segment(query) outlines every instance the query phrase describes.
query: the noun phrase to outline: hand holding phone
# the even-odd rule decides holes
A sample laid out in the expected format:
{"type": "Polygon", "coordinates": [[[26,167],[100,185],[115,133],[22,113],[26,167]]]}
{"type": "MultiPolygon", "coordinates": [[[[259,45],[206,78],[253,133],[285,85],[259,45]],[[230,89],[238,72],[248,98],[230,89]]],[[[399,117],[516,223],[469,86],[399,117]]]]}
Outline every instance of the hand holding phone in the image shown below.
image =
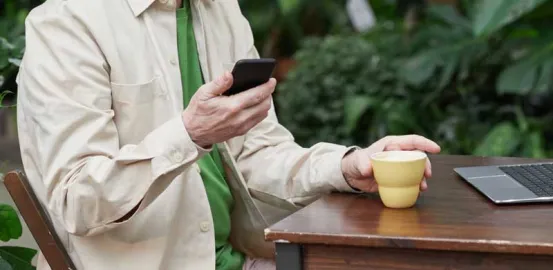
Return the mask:
{"type": "MultiPolygon", "coordinates": [[[[267,81],[261,80],[260,84],[252,83],[253,80],[245,80],[249,84],[235,83],[230,72],[226,72],[222,76],[211,82],[205,84],[197,90],[188,105],[182,113],[182,118],[186,131],[193,142],[202,147],[208,148],[215,143],[223,142],[237,136],[243,135],[267,117],[272,106],[272,100],[271,96],[276,86],[276,80],[268,77],[267,81]],[[234,84],[235,94],[230,95],[224,95],[234,84]],[[251,85],[256,85],[253,87],[248,87],[251,85]]],[[[236,74],[243,74],[241,71],[236,74]]]]}
{"type": "Polygon", "coordinates": [[[233,83],[229,90],[225,91],[222,95],[230,96],[251,89],[267,82],[271,77],[276,65],[275,59],[269,58],[262,58],[260,59],[243,59],[238,61],[235,65],[232,71],[233,79],[233,83]]]}

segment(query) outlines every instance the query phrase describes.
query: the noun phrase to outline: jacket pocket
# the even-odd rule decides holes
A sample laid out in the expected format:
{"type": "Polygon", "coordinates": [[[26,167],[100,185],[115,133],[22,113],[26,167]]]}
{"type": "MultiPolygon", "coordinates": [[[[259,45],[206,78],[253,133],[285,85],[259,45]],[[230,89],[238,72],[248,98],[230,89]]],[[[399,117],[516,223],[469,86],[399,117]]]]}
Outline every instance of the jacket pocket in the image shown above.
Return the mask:
{"type": "Polygon", "coordinates": [[[153,102],[155,98],[162,97],[167,95],[167,91],[163,87],[161,81],[161,76],[157,76],[143,83],[131,84],[123,84],[112,82],[111,85],[112,92],[112,96],[114,103],[126,104],[130,105],[137,104],[141,104],[153,102]]]}
{"type": "Polygon", "coordinates": [[[133,84],[127,84],[111,83],[114,116],[113,119],[117,127],[119,134],[120,144],[136,144],[143,140],[145,136],[164,123],[173,117],[172,112],[172,106],[167,91],[164,87],[163,81],[161,75],[143,83],[133,84]]]}

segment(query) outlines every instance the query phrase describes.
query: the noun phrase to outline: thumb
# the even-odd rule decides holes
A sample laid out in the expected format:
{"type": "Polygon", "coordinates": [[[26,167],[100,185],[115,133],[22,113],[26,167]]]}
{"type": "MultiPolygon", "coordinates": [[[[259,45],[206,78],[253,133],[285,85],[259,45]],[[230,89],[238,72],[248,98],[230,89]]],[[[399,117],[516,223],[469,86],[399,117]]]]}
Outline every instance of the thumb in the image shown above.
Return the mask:
{"type": "Polygon", "coordinates": [[[365,152],[367,151],[358,151],[355,163],[356,166],[361,178],[371,178],[373,175],[373,168],[371,160],[369,157],[368,153],[365,152]]]}
{"type": "Polygon", "coordinates": [[[228,71],[223,74],[223,75],[216,79],[206,84],[199,89],[199,92],[203,92],[202,93],[212,97],[221,95],[222,94],[229,89],[232,84],[232,80],[233,80],[232,76],[228,71]]]}
{"type": "Polygon", "coordinates": [[[371,178],[373,174],[372,165],[372,163],[367,152],[365,148],[364,150],[356,151],[352,153],[352,157],[353,159],[351,163],[353,168],[352,172],[355,176],[355,178],[359,178],[364,179],[371,178]]]}
{"type": "Polygon", "coordinates": [[[358,164],[358,168],[359,172],[363,178],[372,178],[373,176],[373,172],[372,163],[370,159],[370,158],[365,159],[361,158],[359,158],[357,162],[358,164]]]}

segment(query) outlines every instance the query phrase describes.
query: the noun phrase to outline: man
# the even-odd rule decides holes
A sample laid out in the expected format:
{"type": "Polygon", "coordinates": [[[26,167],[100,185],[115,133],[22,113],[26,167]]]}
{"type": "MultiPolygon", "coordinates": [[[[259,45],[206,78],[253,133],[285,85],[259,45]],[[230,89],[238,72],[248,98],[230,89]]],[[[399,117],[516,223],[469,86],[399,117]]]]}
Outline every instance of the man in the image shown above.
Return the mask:
{"type": "MultiPolygon", "coordinates": [[[[291,134],[279,124],[270,101],[276,84],[274,78],[262,85],[231,97],[221,95],[232,83],[233,78],[223,67],[240,59],[258,57],[249,24],[242,15],[236,0],[95,0],[49,0],[29,14],[26,25],[27,47],[19,75],[18,116],[19,134],[24,168],[41,201],[46,205],[59,235],[78,269],[211,269],[224,270],[247,269],[275,269],[262,238],[263,205],[281,209],[303,206],[322,194],[333,191],[354,192],[376,192],[368,156],[373,152],[394,149],[416,149],[436,153],[439,145],[419,136],[387,137],[364,149],[321,143],[310,148],[302,148],[294,143],[291,134]]],[[[38,270],[49,269],[44,259],[39,257],[38,270]]],[[[431,177],[429,165],[425,177],[431,177]]]]}

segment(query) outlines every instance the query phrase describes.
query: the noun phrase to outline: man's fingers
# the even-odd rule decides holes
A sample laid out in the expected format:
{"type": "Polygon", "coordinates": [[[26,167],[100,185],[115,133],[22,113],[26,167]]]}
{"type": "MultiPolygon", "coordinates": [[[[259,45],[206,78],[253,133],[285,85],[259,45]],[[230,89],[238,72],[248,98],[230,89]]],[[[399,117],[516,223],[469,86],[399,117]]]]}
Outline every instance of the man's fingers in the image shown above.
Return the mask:
{"type": "Polygon", "coordinates": [[[248,131],[260,122],[267,117],[272,104],[272,99],[270,96],[260,103],[256,105],[242,110],[238,112],[236,116],[238,129],[237,131],[242,134],[246,133],[248,131]]]}
{"type": "Polygon", "coordinates": [[[378,186],[376,182],[372,179],[361,179],[359,180],[354,180],[351,184],[357,189],[363,192],[371,193],[379,191],[378,190],[378,186]]]}
{"type": "Polygon", "coordinates": [[[425,173],[424,174],[426,178],[431,178],[432,176],[432,168],[431,163],[428,158],[426,161],[425,173]]]}
{"type": "Polygon", "coordinates": [[[272,95],[276,86],[276,81],[273,77],[269,81],[263,84],[230,97],[230,102],[234,104],[240,104],[241,109],[249,108],[263,102],[265,100],[272,95]]]}
{"type": "Polygon", "coordinates": [[[373,193],[378,191],[378,185],[374,184],[376,185],[372,185],[369,190],[368,192],[369,192],[373,193]]]}
{"type": "Polygon", "coordinates": [[[428,185],[427,184],[426,179],[423,179],[420,185],[420,190],[422,191],[426,191],[428,189],[428,185]]]}
{"type": "Polygon", "coordinates": [[[389,141],[384,150],[419,150],[431,153],[437,153],[441,150],[439,145],[432,141],[424,137],[417,135],[408,135],[404,136],[398,136],[389,141]]]}
{"type": "Polygon", "coordinates": [[[269,96],[259,103],[244,109],[239,112],[240,118],[244,122],[246,122],[256,118],[258,118],[258,116],[262,116],[264,118],[266,117],[272,105],[272,98],[273,97],[269,96]]]}
{"type": "Polygon", "coordinates": [[[226,71],[223,75],[211,82],[206,84],[199,89],[199,92],[202,92],[211,97],[219,96],[229,89],[232,85],[233,78],[231,73],[226,71]]]}
{"type": "Polygon", "coordinates": [[[373,176],[372,162],[371,162],[370,158],[357,158],[357,165],[359,172],[363,178],[372,178],[373,176]]]}

